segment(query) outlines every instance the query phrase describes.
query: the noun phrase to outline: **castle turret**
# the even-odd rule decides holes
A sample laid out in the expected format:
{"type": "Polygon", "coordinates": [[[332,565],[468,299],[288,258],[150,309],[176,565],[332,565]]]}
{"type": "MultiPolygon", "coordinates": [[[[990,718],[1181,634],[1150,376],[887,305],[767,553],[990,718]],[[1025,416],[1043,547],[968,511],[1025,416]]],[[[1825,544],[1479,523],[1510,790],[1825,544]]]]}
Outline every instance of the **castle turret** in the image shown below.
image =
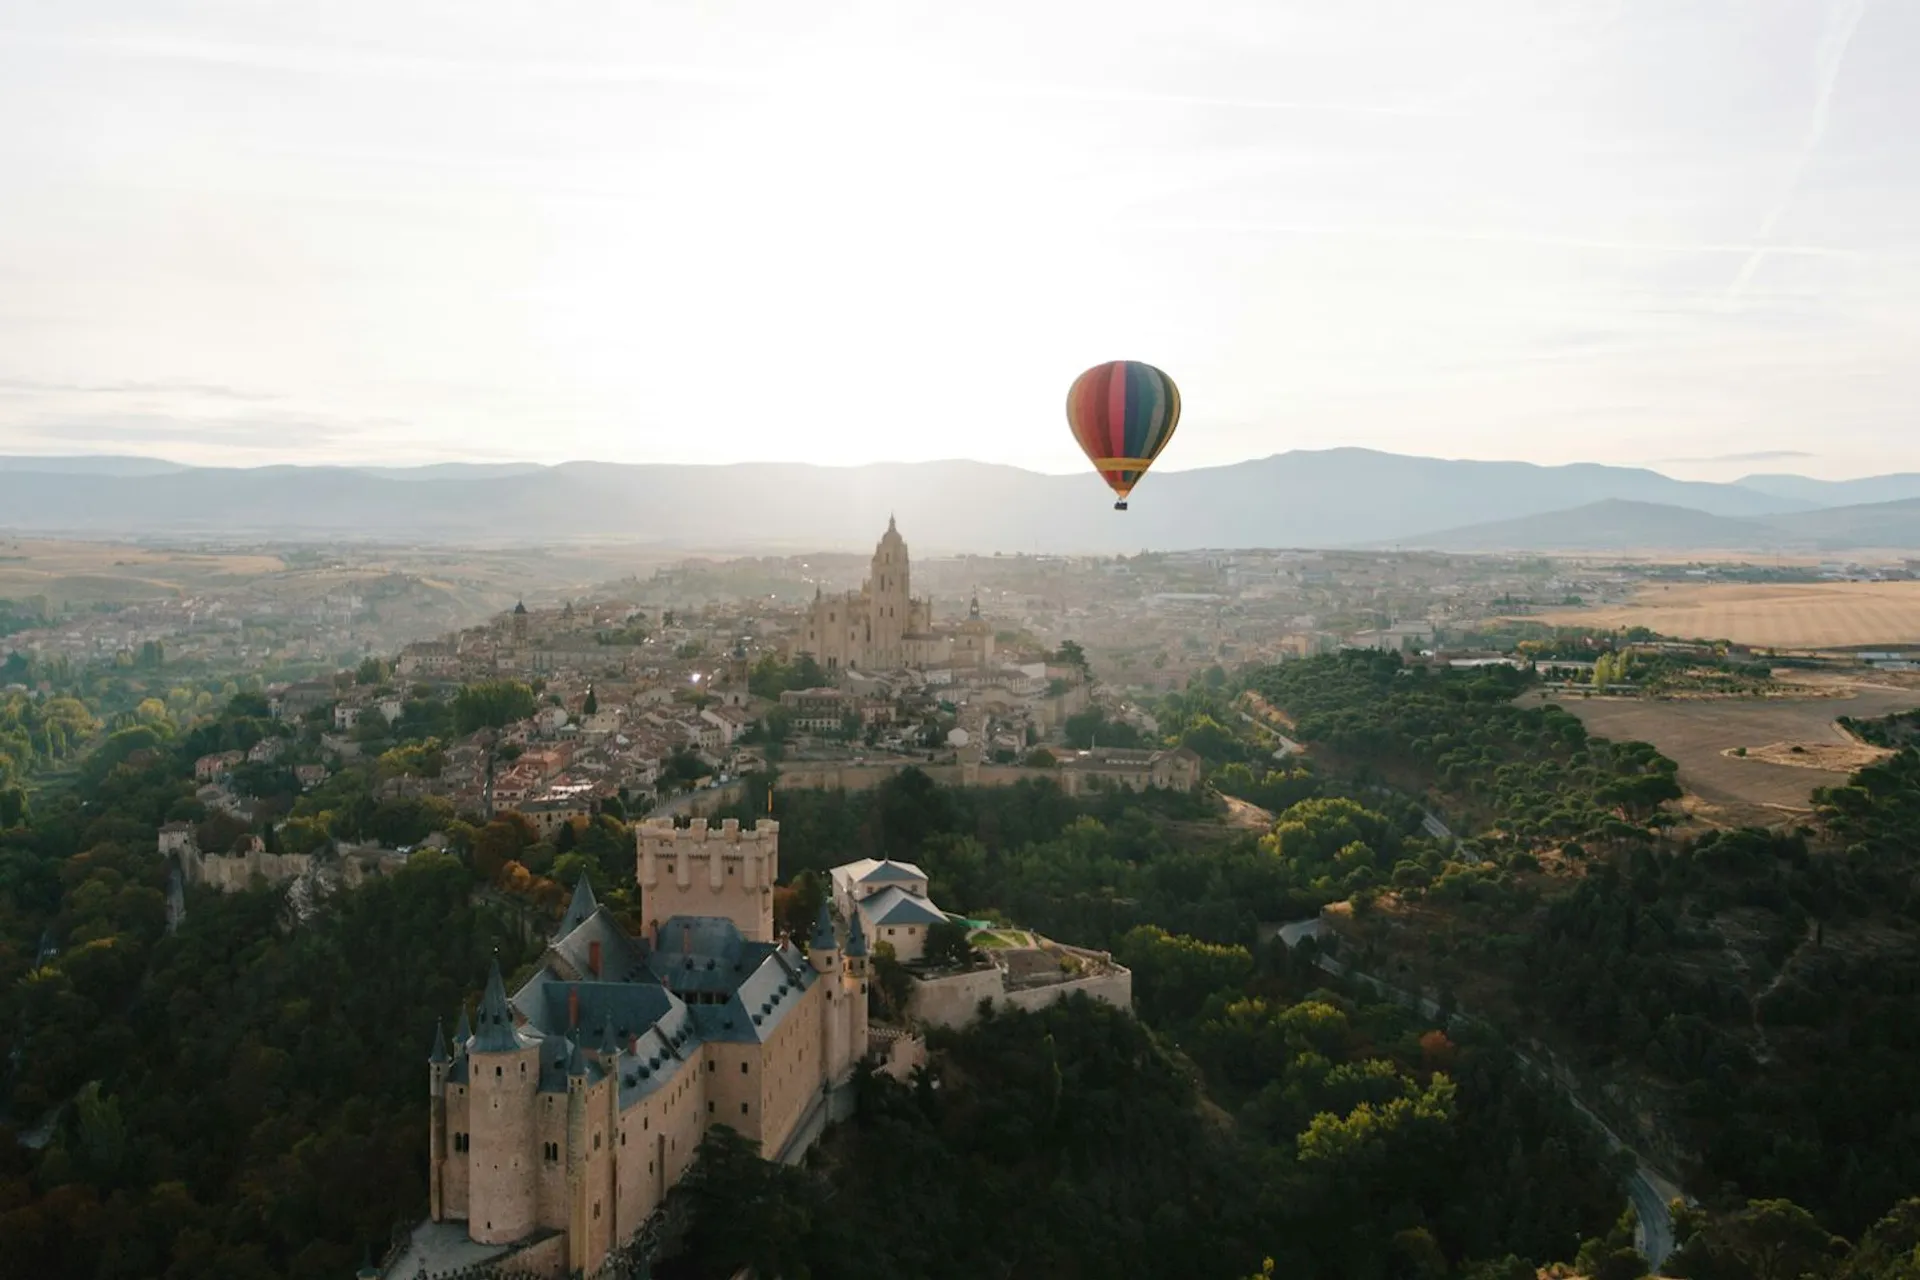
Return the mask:
{"type": "Polygon", "coordinates": [[[453,1050],[456,1055],[465,1053],[472,1036],[468,1007],[463,1003],[454,1039],[453,1050]]]}
{"type": "Polygon", "coordinates": [[[506,997],[497,958],[493,961],[468,1052],[469,1104],[469,1237],[483,1244],[506,1244],[525,1238],[536,1226],[534,1106],[538,1080],[538,1042],[521,1036],[506,997]]]}
{"type": "MultiPolygon", "coordinates": [[[[843,977],[844,989],[846,993],[844,1047],[845,1061],[849,1066],[865,1057],[868,1049],[868,948],[859,911],[857,905],[850,911],[847,941],[845,949],[846,967],[843,977]]],[[[829,1061],[829,1070],[837,1069],[840,1063],[829,1061]]]]}
{"type": "Polygon", "coordinates": [[[823,899],[809,945],[808,958],[813,968],[819,973],[831,973],[839,967],[839,947],[827,901],[823,899]]]}
{"type": "Polygon", "coordinates": [[[854,908],[850,915],[847,944],[845,950],[848,966],[848,971],[864,979],[867,973],[868,948],[858,907],[854,908]]]}

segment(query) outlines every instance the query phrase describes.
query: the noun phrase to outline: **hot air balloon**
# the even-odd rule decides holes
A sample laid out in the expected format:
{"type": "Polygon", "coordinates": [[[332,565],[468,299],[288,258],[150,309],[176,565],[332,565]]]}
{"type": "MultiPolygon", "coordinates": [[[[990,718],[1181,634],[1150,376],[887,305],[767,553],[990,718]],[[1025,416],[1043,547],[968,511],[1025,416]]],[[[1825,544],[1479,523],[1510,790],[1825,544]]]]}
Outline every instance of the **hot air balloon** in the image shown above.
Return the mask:
{"type": "Polygon", "coordinates": [[[1126,510],[1128,495],[1172,437],[1180,417],[1181,399],[1177,387],[1164,372],[1148,364],[1132,361],[1113,361],[1093,367],[1077,377],[1068,394],[1067,415],[1073,434],[1088,458],[1117,495],[1115,510],[1126,510]]]}

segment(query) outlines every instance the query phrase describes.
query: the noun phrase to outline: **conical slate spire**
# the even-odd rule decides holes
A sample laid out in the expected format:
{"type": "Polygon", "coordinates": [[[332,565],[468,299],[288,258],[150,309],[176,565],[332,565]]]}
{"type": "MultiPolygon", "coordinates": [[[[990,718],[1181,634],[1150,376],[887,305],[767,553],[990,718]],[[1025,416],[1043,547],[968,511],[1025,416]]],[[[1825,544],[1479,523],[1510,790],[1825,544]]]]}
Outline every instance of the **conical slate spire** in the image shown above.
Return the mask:
{"type": "Polygon", "coordinates": [[[617,1053],[618,1045],[615,1034],[612,1016],[610,1011],[603,1020],[598,1048],[600,1052],[607,1054],[617,1053]]]}
{"type": "Polygon", "coordinates": [[[865,957],[868,953],[867,944],[858,908],[851,911],[847,945],[844,953],[850,957],[865,957]]]}
{"type": "Polygon", "coordinates": [[[456,1049],[464,1051],[472,1036],[468,1006],[463,1002],[460,1017],[457,1025],[454,1039],[456,1049]]]}
{"type": "Polygon", "coordinates": [[[571,1043],[571,1051],[568,1062],[568,1073],[570,1077],[584,1077],[587,1073],[586,1060],[581,1050],[579,1041],[576,1037],[571,1043]]]}
{"type": "Polygon", "coordinates": [[[436,1019],[436,1032],[433,1046],[429,1061],[433,1064],[445,1064],[451,1061],[448,1051],[442,1021],[436,1019]]]}
{"type": "Polygon", "coordinates": [[[823,898],[809,947],[816,950],[837,948],[837,943],[827,902],[823,898]]]}
{"type": "Polygon", "coordinates": [[[491,964],[489,977],[483,999],[479,1008],[476,1031],[469,1049],[473,1052],[511,1052],[517,1050],[520,1046],[504,990],[504,983],[496,955],[491,964]]]}
{"type": "Polygon", "coordinates": [[[571,903],[561,923],[560,936],[564,936],[593,916],[599,908],[588,877],[583,870],[576,884],[571,903]]]}

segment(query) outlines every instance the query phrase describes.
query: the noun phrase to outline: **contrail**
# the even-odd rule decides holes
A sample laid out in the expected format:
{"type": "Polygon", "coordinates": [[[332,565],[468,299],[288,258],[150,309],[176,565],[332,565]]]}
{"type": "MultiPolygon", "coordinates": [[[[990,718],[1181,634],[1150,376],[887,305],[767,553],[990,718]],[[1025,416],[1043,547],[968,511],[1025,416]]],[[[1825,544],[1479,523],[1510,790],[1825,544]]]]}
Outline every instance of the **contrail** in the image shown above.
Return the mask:
{"type": "Polygon", "coordinates": [[[1791,171],[1785,191],[1769,211],[1755,238],[1760,243],[1736,276],[1726,297],[1729,303],[1737,301],[1770,249],[1766,243],[1796,196],[1800,183],[1827,127],[1831,101],[1848,48],[1864,14],[1867,0],[1835,0],[1815,51],[1816,95],[1807,133],[1791,171]]]}

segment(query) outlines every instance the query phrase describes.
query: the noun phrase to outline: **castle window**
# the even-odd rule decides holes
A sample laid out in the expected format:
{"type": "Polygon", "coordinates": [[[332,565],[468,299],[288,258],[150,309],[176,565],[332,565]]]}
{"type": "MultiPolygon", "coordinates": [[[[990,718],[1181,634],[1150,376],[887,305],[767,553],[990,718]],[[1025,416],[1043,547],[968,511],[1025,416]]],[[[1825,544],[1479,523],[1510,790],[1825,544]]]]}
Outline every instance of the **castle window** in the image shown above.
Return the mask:
{"type": "Polygon", "coordinates": [[[601,1207],[600,1202],[596,1201],[593,1208],[593,1217],[597,1220],[601,1214],[601,1207]]]}
{"type": "Polygon", "coordinates": [[[601,1133],[597,1132],[594,1135],[594,1148],[596,1151],[600,1149],[602,1144],[602,1137],[601,1133]]]}
{"type": "Polygon", "coordinates": [[[749,1112],[749,1104],[743,1101],[740,1105],[741,1114],[746,1116],[749,1112]]]}
{"type": "Polygon", "coordinates": [[[740,1065],[741,1074],[748,1074],[749,1070],[748,1063],[743,1060],[740,1065]]]}
{"type": "Polygon", "coordinates": [[[707,1065],[709,1073],[713,1073],[715,1069],[715,1064],[713,1060],[709,1060],[707,1065]]]}
{"type": "Polygon", "coordinates": [[[543,1155],[545,1160],[550,1163],[558,1162],[559,1155],[559,1148],[557,1142],[548,1142],[543,1145],[543,1155]]]}
{"type": "Polygon", "coordinates": [[[711,1099],[708,1103],[708,1110],[709,1114],[713,1114],[715,1110],[715,1104],[711,1099]]]}
{"type": "Polygon", "coordinates": [[[499,1078],[503,1076],[503,1067],[496,1064],[496,1078],[499,1078]]]}

